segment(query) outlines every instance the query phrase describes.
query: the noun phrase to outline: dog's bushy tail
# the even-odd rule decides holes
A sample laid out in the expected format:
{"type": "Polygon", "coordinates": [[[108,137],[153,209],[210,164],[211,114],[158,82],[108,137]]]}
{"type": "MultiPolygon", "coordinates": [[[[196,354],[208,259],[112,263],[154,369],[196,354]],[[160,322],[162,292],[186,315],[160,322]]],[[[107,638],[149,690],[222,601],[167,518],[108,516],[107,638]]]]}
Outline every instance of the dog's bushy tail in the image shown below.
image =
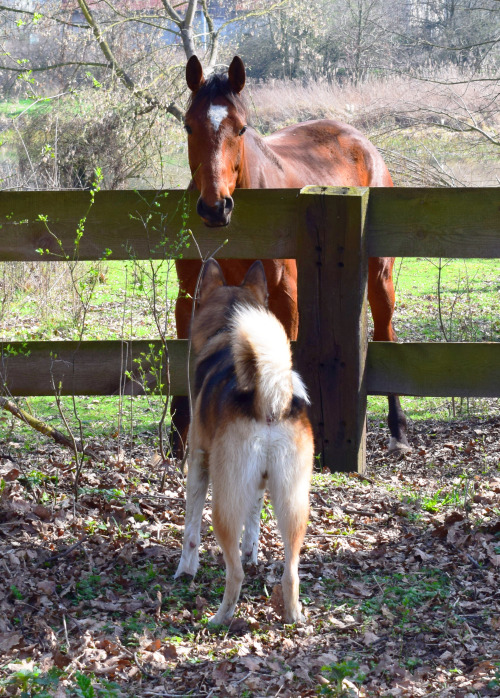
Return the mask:
{"type": "Polygon", "coordinates": [[[255,391],[255,408],[259,419],[273,421],[281,419],[290,408],[296,382],[300,380],[292,370],[292,364],[290,344],[283,326],[276,317],[264,308],[241,306],[235,312],[232,322],[232,348],[238,387],[243,392],[255,391]]]}

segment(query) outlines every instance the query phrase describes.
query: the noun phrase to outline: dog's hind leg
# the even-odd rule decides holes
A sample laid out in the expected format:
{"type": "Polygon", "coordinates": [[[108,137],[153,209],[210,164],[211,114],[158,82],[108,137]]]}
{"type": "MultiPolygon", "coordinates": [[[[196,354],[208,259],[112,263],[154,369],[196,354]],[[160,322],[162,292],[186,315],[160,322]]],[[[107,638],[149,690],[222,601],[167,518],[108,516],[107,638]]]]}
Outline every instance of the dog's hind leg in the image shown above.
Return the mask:
{"type": "Polygon", "coordinates": [[[260,519],[264,496],[265,488],[258,488],[256,499],[251,507],[245,522],[241,550],[241,558],[243,564],[249,563],[256,564],[257,560],[260,529],[260,519]]]}
{"type": "Polygon", "coordinates": [[[269,478],[269,488],[284,545],[285,561],[282,583],[283,598],[285,607],[284,618],[284,623],[294,623],[303,620],[299,598],[299,581],[298,570],[300,550],[304,539],[309,511],[309,486],[312,461],[312,448],[310,454],[290,453],[287,459],[294,464],[286,463],[285,467],[290,467],[290,472],[286,474],[279,472],[281,468],[277,467],[272,477],[269,478]]]}
{"type": "Polygon", "coordinates": [[[238,600],[244,575],[239,547],[243,524],[246,519],[251,505],[255,502],[258,484],[256,476],[250,478],[252,444],[242,438],[246,432],[247,424],[237,423],[224,431],[223,436],[212,444],[210,456],[210,467],[212,483],[212,521],[215,534],[223,552],[226,568],[226,583],[222,602],[216,614],[209,622],[216,624],[229,624],[238,600]]]}
{"type": "Polygon", "coordinates": [[[174,578],[184,574],[195,576],[199,563],[199,551],[201,522],[209,481],[208,469],[205,463],[205,452],[197,448],[189,462],[186,486],[186,505],[185,524],[182,555],[174,578]]]}
{"type": "Polygon", "coordinates": [[[212,520],[215,534],[222,549],[226,566],[226,581],[224,594],[222,602],[216,614],[210,619],[210,623],[216,625],[228,625],[234,613],[235,607],[239,598],[242,583],[244,578],[244,574],[240,556],[239,541],[241,533],[243,517],[227,515],[227,502],[222,502],[213,496],[212,520]]]}

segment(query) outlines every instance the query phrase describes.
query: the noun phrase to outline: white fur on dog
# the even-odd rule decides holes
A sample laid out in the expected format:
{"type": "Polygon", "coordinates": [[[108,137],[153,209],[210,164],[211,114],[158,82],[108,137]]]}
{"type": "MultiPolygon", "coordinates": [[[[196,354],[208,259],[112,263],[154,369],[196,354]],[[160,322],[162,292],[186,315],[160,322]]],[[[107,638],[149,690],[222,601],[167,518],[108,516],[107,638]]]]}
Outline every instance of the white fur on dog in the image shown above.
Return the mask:
{"type": "Polygon", "coordinates": [[[241,390],[255,389],[256,393],[256,403],[259,418],[264,421],[277,420],[289,409],[293,393],[292,364],[288,338],[282,325],[277,318],[264,308],[246,307],[237,308],[232,321],[232,337],[233,355],[238,384],[241,390]]]}

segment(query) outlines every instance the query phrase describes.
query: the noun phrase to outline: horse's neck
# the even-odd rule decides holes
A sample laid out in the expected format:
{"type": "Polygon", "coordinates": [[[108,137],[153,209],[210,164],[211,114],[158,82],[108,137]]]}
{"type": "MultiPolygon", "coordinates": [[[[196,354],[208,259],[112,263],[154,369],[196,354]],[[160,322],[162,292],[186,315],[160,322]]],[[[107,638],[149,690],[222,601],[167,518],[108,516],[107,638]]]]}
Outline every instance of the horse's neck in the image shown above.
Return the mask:
{"type": "Polygon", "coordinates": [[[285,169],[281,160],[267,144],[264,139],[253,129],[249,129],[245,137],[245,147],[240,174],[237,184],[237,188],[271,188],[285,186],[284,182],[285,176],[285,169]]]}

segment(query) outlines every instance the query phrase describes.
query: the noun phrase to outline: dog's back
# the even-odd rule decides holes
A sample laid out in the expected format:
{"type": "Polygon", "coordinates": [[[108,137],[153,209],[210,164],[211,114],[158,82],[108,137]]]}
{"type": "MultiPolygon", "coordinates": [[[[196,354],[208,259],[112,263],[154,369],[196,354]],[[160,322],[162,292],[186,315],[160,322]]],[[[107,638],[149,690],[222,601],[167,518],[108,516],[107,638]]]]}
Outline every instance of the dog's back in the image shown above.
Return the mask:
{"type": "Polygon", "coordinates": [[[284,329],[276,317],[265,308],[251,305],[245,300],[239,304],[237,296],[233,301],[229,315],[224,316],[224,324],[212,337],[205,337],[196,365],[195,392],[195,419],[203,433],[203,440],[207,448],[218,432],[227,430],[233,421],[242,420],[252,422],[257,431],[261,426],[267,429],[289,419],[296,419],[305,413],[308,402],[307,393],[299,376],[292,368],[290,345],[284,329]]]}
{"type": "Polygon", "coordinates": [[[178,573],[194,570],[189,548],[199,544],[199,533],[190,540],[189,508],[190,488],[199,497],[193,479],[203,477],[207,465],[212,483],[212,519],[215,533],[223,550],[227,568],[227,584],[223,602],[213,621],[217,623],[227,622],[234,610],[243,577],[239,549],[239,541],[243,525],[245,529],[242,545],[244,559],[256,561],[260,514],[264,488],[269,489],[285,545],[286,563],[283,578],[283,590],[286,621],[294,622],[300,619],[300,605],[298,601],[298,556],[308,518],[308,494],[313,455],[313,435],[306,411],[308,400],[302,381],[292,368],[290,344],[281,323],[265,307],[267,288],[262,266],[252,266],[240,287],[227,287],[216,262],[208,267],[203,280],[200,305],[192,327],[193,344],[197,355],[195,381],[195,403],[189,439],[190,453],[185,542],[178,573]]]}

